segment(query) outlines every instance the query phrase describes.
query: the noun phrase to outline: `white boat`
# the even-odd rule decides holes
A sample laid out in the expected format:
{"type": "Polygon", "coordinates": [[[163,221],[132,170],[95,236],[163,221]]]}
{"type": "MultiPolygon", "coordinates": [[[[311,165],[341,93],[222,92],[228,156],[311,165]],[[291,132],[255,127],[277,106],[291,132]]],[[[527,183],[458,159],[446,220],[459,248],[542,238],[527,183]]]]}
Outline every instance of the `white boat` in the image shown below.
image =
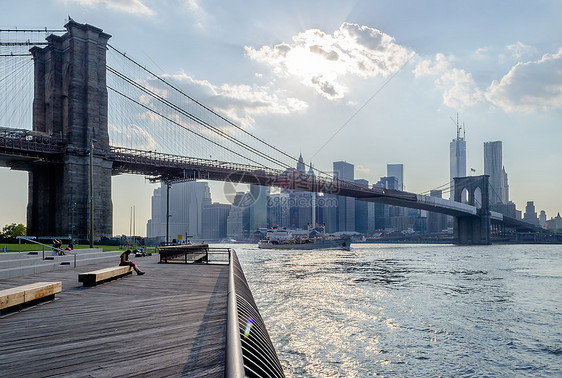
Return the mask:
{"type": "Polygon", "coordinates": [[[307,231],[301,230],[291,230],[284,228],[275,227],[267,232],[264,238],[258,242],[258,247],[265,249],[303,249],[307,250],[314,249],[335,249],[350,250],[351,238],[347,237],[342,237],[330,236],[325,234],[325,229],[321,236],[310,236],[310,226],[307,231]]]}

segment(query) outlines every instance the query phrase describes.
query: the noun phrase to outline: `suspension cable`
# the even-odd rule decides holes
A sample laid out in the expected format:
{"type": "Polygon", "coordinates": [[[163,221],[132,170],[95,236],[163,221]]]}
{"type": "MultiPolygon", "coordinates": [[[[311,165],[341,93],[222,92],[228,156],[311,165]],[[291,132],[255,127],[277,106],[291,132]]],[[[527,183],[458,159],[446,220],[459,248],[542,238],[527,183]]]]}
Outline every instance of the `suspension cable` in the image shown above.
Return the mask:
{"type": "Polygon", "coordinates": [[[138,63],[129,57],[124,53],[117,49],[112,45],[108,44],[108,46],[114,50],[122,56],[166,85],[170,87],[206,110],[210,112],[226,122],[249,136],[262,143],[270,148],[296,162],[298,162],[298,159],[288,154],[272,145],[260,138],[247,131],[243,128],[226,118],[221,115],[212,109],[206,106],[190,96],[178,88],[138,63]]]}
{"type": "Polygon", "coordinates": [[[106,67],[109,71],[128,83],[145,93],[148,94],[165,105],[166,105],[197,123],[216,133],[226,139],[234,143],[239,146],[249,150],[261,157],[284,168],[290,168],[289,165],[279,160],[269,156],[265,153],[260,151],[253,147],[233,137],[216,127],[204,121],[154,92],[146,88],[109,66],[106,67]]]}
{"type": "Polygon", "coordinates": [[[225,149],[230,152],[244,159],[246,159],[258,165],[262,165],[262,164],[250,158],[230,149],[227,147],[222,146],[217,142],[211,139],[199,134],[192,130],[169,118],[153,109],[152,109],[127,95],[111,87],[112,86],[107,86],[107,88],[116,93],[142,107],[147,110],[188,131],[220,147],[225,149]]]}

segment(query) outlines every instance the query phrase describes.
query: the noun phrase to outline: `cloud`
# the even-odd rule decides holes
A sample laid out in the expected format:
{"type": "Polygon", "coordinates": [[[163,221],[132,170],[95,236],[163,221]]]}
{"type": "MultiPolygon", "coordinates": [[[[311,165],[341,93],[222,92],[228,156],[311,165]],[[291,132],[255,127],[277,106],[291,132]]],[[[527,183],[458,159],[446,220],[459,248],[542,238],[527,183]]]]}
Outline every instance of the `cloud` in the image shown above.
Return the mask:
{"type": "Polygon", "coordinates": [[[533,52],[535,50],[531,46],[523,44],[522,42],[518,41],[517,43],[513,44],[507,46],[506,49],[514,58],[519,59],[528,54],[533,52]]]}
{"type": "Polygon", "coordinates": [[[130,148],[149,150],[155,150],[157,146],[157,143],[150,133],[137,125],[133,124],[130,124],[120,127],[113,124],[108,124],[108,129],[110,136],[111,142],[120,145],[125,145],[130,148]]]}
{"type": "Polygon", "coordinates": [[[313,88],[320,94],[329,99],[338,99],[344,97],[347,90],[344,83],[346,77],[352,75],[366,78],[378,76],[387,76],[399,70],[409,59],[414,54],[406,48],[395,43],[392,37],[376,29],[355,24],[343,23],[339,29],[330,34],[317,29],[309,29],[293,37],[291,43],[283,42],[272,47],[263,45],[259,50],[249,46],[245,47],[246,55],[256,61],[272,67],[275,74],[283,78],[295,78],[304,85],[313,88]]]}
{"type": "Polygon", "coordinates": [[[524,44],[519,41],[513,44],[508,45],[504,48],[503,52],[498,55],[497,59],[501,64],[513,62],[519,62],[523,59],[531,56],[536,55],[537,51],[534,47],[524,44]]]}
{"type": "Polygon", "coordinates": [[[438,53],[433,61],[429,59],[424,60],[417,64],[413,72],[416,77],[426,76],[440,74],[444,73],[448,69],[450,65],[449,60],[444,54],[438,53]]]}
{"type": "Polygon", "coordinates": [[[482,95],[480,90],[476,86],[471,74],[462,69],[454,68],[446,71],[440,78],[436,80],[437,85],[441,86],[444,90],[443,97],[443,103],[447,106],[456,109],[460,109],[473,106],[482,100],[482,95]]]}
{"type": "Polygon", "coordinates": [[[103,5],[109,9],[132,14],[146,16],[153,16],[157,13],[145,5],[143,3],[141,0],[65,0],[65,2],[70,3],[77,3],[83,6],[93,8],[103,5]]]}
{"type": "Polygon", "coordinates": [[[424,60],[417,64],[413,72],[415,77],[434,76],[438,77],[433,81],[437,87],[441,89],[443,93],[442,97],[444,105],[456,109],[470,107],[482,101],[482,93],[476,86],[475,82],[471,74],[462,69],[451,67],[451,63],[455,58],[451,56],[447,58],[444,54],[437,53],[434,60],[424,60]]]}
{"type": "Polygon", "coordinates": [[[556,54],[545,54],[541,59],[536,61],[520,62],[513,66],[507,74],[503,76],[500,81],[494,80],[488,88],[485,94],[486,99],[495,105],[500,107],[508,111],[518,111],[529,112],[539,110],[544,111],[555,108],[562,108],[562,48],[560,48],[556,54]]]}
{"type": "Polygon", "coordinates": [[[198,0],[185,0],[184,3],[187,8],[192,11],[197,12],[203,11],[200,5],[199,4],[198,0]]]}
{"type": "Polygon", "coordinates": [[[183,72],[173,75],[167,74],[162,77],[181,83],[182,87],[189,88],[188,93],[195,93],[196,98],[205,99],[206,104],[212,106],[215,110],[232,119],[234,122],[246,127],[253,125],[254,121],[253,116],[261,114],[290,114],[294,112],[304,111],[308,108],[308,104],[301,100],[287,95],[287,93],[279,89],[273,89],[269,86],[249,85],[239,85],[225,84],[218,86],[212,84],[205,80],[197,80],[183,72]]]}

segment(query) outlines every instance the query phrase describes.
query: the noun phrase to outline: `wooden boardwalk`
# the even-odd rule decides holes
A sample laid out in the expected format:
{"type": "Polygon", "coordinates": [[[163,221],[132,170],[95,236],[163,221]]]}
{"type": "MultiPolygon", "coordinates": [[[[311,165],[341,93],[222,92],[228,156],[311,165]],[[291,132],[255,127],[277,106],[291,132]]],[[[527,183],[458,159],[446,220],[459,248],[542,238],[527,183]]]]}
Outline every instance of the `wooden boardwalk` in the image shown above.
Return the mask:
{"type": "Polygon", "coordinates": [[[133,259],[147,274],[143,276],[132,275],[92,287],[83,287],[78,281],[78,273],[114,265],[108,262],[14,278],[0,279],[0,289],[41,281],[63,281],[63,291],[56,295],[56,299],[16,312],[0,316],[0,377],[34,377],[63,376],[67,377],[166,376],[224,377],[228,273],[228,265],[158,264],[158,255],[133,259]]]}

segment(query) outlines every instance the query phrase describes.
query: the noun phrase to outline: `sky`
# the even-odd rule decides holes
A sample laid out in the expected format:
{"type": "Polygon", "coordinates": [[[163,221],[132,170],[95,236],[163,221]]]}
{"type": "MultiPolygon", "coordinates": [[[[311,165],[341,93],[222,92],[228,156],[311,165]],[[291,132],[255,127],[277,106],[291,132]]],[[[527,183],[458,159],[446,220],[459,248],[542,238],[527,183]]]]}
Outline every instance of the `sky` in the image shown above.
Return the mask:
{"type": "MultiPolygon", "coordinates": [[[[537,212],[545,209],[548,220],[562,210],[562,37],[562,4],[559,0],[387,1],[291,1],[113,0],[50,0],[24,1],[0,0],[0,27],[38,27],[61,28],[71,16],[76,22],[92,24],[112,36],[109,43],[187,91],[188,93],[289,154],[302,157],[319,169],[330,172],[333,161],[343,160],[355,164],[355,176],[374,183],[386,174],[387,163],[404,163],[404,190],[421,194],[449,182],[449,144],[456,135],[456,116],[465,125],[467,146],[467,170],[483,175],[483,142],[499,140],[503,141],[503,164],[508,175],[510,199],[524,212],[527,201],[534,201],[537,212]]],[[[150,198],[156,186],[141,176],[121,175],[113,178],[114,234],[129,234],[131,207],[135,208],[136,233],[144,236],[150,213],[150,198]]],[[[0,167],[0,225],[26,222],[27,174],[0,167]]],[[[226,202],[223,183],[211,183],[213,201],[226,202]]]]}

